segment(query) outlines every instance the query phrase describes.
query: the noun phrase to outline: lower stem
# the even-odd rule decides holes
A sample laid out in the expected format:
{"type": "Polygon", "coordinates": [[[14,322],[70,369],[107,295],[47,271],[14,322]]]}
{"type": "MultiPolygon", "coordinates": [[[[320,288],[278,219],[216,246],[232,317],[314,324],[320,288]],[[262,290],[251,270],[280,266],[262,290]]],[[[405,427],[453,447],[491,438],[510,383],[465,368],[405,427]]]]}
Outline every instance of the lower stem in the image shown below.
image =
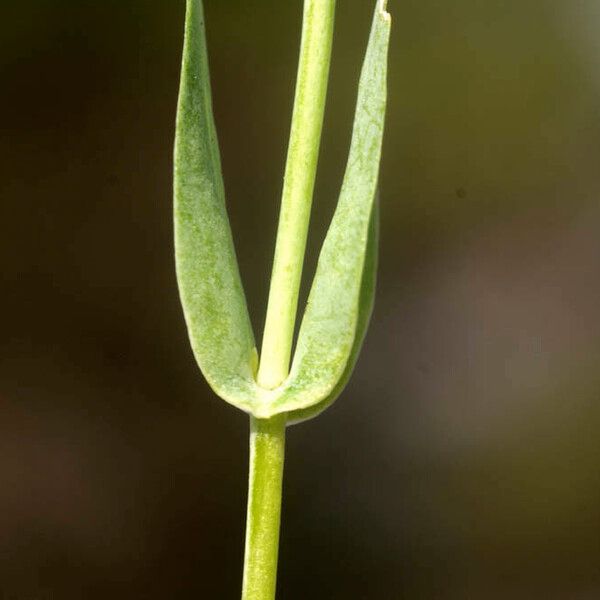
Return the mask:
{"type": "Polygon", "coordinates": [[[269,419],[257,419],[251,416],[249,484],[242,600],[274,600],[276,591],[277,568],[280,524],[286,424],[284,415],[279,415],[269,419]]]}

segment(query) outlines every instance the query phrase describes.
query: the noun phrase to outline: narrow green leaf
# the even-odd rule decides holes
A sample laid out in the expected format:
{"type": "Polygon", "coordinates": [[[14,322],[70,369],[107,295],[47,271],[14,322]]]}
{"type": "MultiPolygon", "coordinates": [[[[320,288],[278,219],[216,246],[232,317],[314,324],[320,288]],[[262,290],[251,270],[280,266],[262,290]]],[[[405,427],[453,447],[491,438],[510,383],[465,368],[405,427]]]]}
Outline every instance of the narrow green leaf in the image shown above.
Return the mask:
{"type": "Polygon", "coordinates": [[[174,210],[176,263],[178,284],[191,344],[200,369],[215,392],[224,399],[244,410],[251,411],[256,392],[254,380],[257,358],[254,339],[236,259],[230,227],[226,211],[218,143],[213,117],[202,0],[188,0],[180,91],[177,116],[174,164],[174,210]]]}
{"type": "Polygon", "coordinates": [[[377,197],[372,212],[365,260],[362,278],[355,338],[351,353],[342,377],[336,384],[334,389],[326,399],[308,408],[296,410],[289,413],[287,419],[287,425],[297,424],[316,417],[334,403],[345,387],[351,377],[366,335],[374,304],[376,285],[378,258],[379,226],[379,201],[377,197]]]}
{"type": "Polygon", "coordinates": [[[385,10],[385,0],[378,0],[369,42],[361,76],[349,158],[338,204],[319,257],[317,269],[300,329],[297,345],[289,377],[269,401],[256,408],[259,417],[269,417],[275,414],[309,408],[331,397],[349,367],[359,334],[360,300],[364,269],[371,214],[377,186],[385,113],[387,85],[387,56],[391,18],[385,10]]]}

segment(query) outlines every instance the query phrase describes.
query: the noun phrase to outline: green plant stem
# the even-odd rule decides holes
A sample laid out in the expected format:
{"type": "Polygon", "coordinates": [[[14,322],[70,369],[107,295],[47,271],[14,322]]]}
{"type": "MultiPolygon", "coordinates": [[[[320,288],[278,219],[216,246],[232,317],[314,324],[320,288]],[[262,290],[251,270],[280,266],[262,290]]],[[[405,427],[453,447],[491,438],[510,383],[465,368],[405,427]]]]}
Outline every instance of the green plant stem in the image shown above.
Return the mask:
{"type": "Polygon", "coordinates": [[[280,385],[288,374],[298,299],[320,143],[330,63],[335,6],[335,0],[305,0],[302,36],[293,114],[275,252],[259,369],[257,379],[260,386],[272,390],[280,385]]]}
{"type": "MultiPolygon", "coordinates": [[[[261,357],[257,379],[260,386],[269,389],[279,386],[288,374],[300,283],[304,257],[322,128],[332,43],[335,0],[305,0],[301,46],[293,114],[281,207],[261,357]]],[[[267,420],[251,418],[249,486],[242,600],[274,600],[276,591],[276,585],[284,458],[286,415],[279,415],[267,420]]]]}
{"type": "Polygon", "coordinates": [[[249,488],[242,600],[271,600],[275,598],[280,524],[285,437],[285,415],[280,415],[267,420],[251,418],[249,488]]]}

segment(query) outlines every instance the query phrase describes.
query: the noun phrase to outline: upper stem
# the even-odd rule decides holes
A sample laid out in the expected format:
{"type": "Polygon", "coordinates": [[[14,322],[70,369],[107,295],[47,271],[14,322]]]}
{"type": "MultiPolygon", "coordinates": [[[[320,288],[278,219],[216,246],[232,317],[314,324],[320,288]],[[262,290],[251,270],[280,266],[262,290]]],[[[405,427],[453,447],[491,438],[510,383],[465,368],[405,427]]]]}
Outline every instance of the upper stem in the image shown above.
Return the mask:
{"type": "Polygon", "coordinates": [[[298,299],[316,172],[327,89],[333,32],[335,0],[305,0],[301,46],[294,105],[275,251],[260,363],[257,379],[260,386],[271,390],[281,384],[288,374],[294,331],[298,299]]]}

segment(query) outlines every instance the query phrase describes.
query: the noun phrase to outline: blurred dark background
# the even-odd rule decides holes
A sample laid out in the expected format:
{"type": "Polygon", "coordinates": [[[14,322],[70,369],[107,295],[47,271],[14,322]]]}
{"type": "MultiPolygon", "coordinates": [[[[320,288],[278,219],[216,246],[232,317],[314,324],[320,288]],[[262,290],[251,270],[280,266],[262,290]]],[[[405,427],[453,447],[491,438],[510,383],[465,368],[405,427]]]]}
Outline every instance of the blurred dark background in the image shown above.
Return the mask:
{"type": "MultiPolygon", "coordinates": [[[[596,0],[454,0],[389,0],[393,20],[388,121],[382,168],[382,250],[378,297],[370,333],[351,384],[335,406],[317,420],[289,429],[279,587],[282,599],[588,600],[600,598],[600,170],[600,6],[596,0]]],[[[171,164],[184,2],[138,0],[9,2],[0,25],[1,312],[0,333],[0,598],[7,600],[238,598],[240,587],[247,476],[247,418],[212,395],[193,362],[178,300],[172,255],[171,164]]],[[[262,329],[291,109],[303,2],[205,0],[215,107],[231,221],[257,337],[262,329]]],[[[306,273],[309,279],[339,188],[348,147],[356,86],[375,0],[339,0],[330,87],[306,273]]]]}

